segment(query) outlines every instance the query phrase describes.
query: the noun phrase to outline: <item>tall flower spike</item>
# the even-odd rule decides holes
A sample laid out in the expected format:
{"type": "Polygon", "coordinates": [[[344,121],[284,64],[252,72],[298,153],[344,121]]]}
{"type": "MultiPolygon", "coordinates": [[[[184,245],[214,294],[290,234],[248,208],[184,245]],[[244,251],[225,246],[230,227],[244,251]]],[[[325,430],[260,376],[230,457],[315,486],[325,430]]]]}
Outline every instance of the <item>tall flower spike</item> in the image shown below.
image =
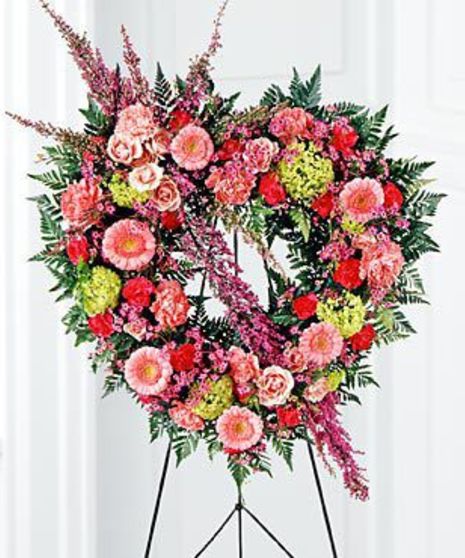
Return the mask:
{"type": "Polygon", "coordinates": [[[39,0],[42,7],[52,19],[55,26],[67,44],[71,55],[79,69],[84,80],[88,85],[91,96],[101,107],[105,114],[109,115],[113,114],[123,105],[127,104],[131,100],[123,100],[122,104],[118,96],[130,94],[131,90],[122,83],[118,72],[107,67],[99,49],[94,49],[86,35],[79,35],[50,5],[47,0],[39,0]]]}
{"type": "Polygon", "coordinates": [[[135,99],[145,105],[153,104],[154,100],[154,93],[151,89],[148,81],[141,71],[140,57],[134,48],[133,44],[125,26],[121,25],[121,32],[123,39],[123,55],[124,61],[129,72],[133,87],[134,95],[135,99]]]}

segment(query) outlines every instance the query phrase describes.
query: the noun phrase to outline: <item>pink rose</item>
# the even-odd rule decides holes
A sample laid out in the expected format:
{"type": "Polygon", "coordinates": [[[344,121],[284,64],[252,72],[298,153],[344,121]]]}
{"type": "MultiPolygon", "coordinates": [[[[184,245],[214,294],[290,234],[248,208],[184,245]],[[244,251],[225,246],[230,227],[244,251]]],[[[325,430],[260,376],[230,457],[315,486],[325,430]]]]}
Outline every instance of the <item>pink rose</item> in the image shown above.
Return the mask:
{"type": "Polygon", "coordinates": [[[248,200],[252,190],[255,185],[255,178],[253,174],[236,162],[231,161],[226,163],[223,167],[215,168],[205,182],[206,186],[214,191],[216,199],[221,203],[235,205],[244,205],[248,200]]]}
{"type": "Polygon", "coordinates": [[[307,125],[311,117],[301,108],[285,108],[277,113],[271,120],[269,128],[271,134],[280,139],[286,145],[291,143],[298,138],[305,138],[307,135],[307,125]]]}
{"type": "Polygon", "coordinates": [[[362,258],[360,266],[360,275],[362,279],[367,278],[370,288],[387,290],[394,284],[401,271],[405,261],[400,246],[396,243],[387,238],[376,241],[378,242],[366,245],[362,252],[362,258]]]}
{"type": "Polygon", "coordinates": [[[180,402],[175,402],[174,406],[169,410],[169,414],[171,418],[176,425],[189,431],[199,431],[203,430],[205,425],[204,420],[200,417],[196,415],[190,410],[188,406],[180,402]]]}
{"type": "Polygon", "coordinates": [[[156,157],[160,157],[164,155],[169,152],[169,149],[172,138],[171,134],[168,131],[160,129],[155,133],[154,137],[145,143],[145,147],[150,154],[156,157]]]}
{"type": "Polygon", "coordinates": [[[257,377],[260,370],[257,356],[251,353],[245,353],[245,351],[238,347],[233,346],[229,351],[229,355],[230,375],[236,384],[245,384],[251,381],[257,377]]]}
{"type": "Polygon", "coordinates": [[[278,153],[279,149],[278,146],[267,138],[260,138],[248,141],[245,147],[243,157],[249,170],[254,173],[266,173],[270,168],[274,156],[278,153]]]}
{"type": "Polygon", "coordinates": [[[155,190],[152,197],[154,203],[158,210],[162,212],[167,211],[176,211],[181,206],[181,197],[177,186],[175,182],[169,178],[164,177],[155,190]]]}
{"type": "Polygon", "coordinates": [[[214,151],[214,145],[208,133],[202,128],[198,126],[190,124],[181,129],[171,143],[171,153],[174,160],[180,167],[190,171],[200,170],[206,167],[210,161],[214,151]]]}
{"type": "Polygon", "coordinates": [[[107,149],[108,156],[114,161],[128,166],[134,161],[142,157],[143,153],[143,149],[140,140],[130,136],[114,135],[110,138],[107,149]]]}
{"type": "Polygon", "coordinates": [[[61,208],[63,216],[72,226],[79,227],[91,226],[98,218],[96,207],[101,198],[101,191],[99,187],[91,182],[86,182],[84,179],[79,182],[70,184],[62,195],[61,202],[61,208]]]}
{"type": "Polygon", "coordinates": [[[120,136],[124,136],[133,138],[142,142],[152,137],[157,130],[152,110],[139,103],[126,107],[120,114],[115,129],[115,133],[120,136]]]}
{"type": "Polygon", "coordinates": [[[260,403],[267,407],[271,407],[285,404],[294,386],[294,379],[290,371],[277,366],[270,366],[263,371],[257,381],[258,393],[260,403]]]}
{"type": "Polygon", "coordinates": [[[322,377],[314,383],[310,385],[305,389],[304,394],[304,398],[313,403],[317,403],[323,400],[330,391],[326,377],[322,377]]]}
{"type": "Polygon", "coordinates": [[[134,188],[140,192],[145,192],[157,188],[163,176],[163,169],[155,163],[149,163],[136,168],[129,173],[129,184],[134,188]]]}
{"type": "Polygon", "coordinates": [[[154,313],[155,317],[163,329],[172,329],[183,324],[187,321],[188,313],[190,307],[188,299],[183,290],[181,285],[175,280],[164,280],[156,287],[156,298],[151,307],[152,312],[154,313]]]}
{"type": "Polygon", "coordinates": [[[306,368],[307,363],[305,358],[301,350],[297,347],[289,347],[284,353],[284,357],[287,365],[290,371],[294,373],[301,372],[306,368]]]}
{"type": "Polygon", "coordinates": [[[123,329],[124,332],[130,335],[137,340],[140,341],[144,340],[146,336],[147,330],[148,321],[144,318],[140,318],[124,324],[123,329]]]}

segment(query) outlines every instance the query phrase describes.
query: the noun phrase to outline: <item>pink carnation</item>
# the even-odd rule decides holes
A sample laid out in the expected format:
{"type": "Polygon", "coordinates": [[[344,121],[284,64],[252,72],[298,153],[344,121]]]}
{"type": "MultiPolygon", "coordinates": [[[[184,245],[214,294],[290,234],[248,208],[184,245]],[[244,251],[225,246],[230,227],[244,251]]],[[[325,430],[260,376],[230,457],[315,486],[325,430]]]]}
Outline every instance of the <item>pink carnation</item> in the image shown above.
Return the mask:
{"type": "Polygon", "coordinates": [[[270,168],[273,158],[279,150],[277,144],[264,137],[263,137],[246,142],[245,151],[244,149],[243,157],[248,169],[255,174],[256,173],[267,173],[270,168]]]}
{"type": "Polygon", "coordinates": [[[285,404],[294,386],[294,378],[290,371],[277,366],[270,366],[263,371],[257,381],[258,393],[260,403],[267,407],[271,407],[285,404]]]}
{"type": "Polygon", "coordinates": [[[343,339],[337,328],[333,325],[325,322],[321,322],[313,324],[302,333],[299,344],[299,348],[307,361],[318,367],[324,367],[340,355],[343,347],[343,339]]]}
{"type": "Polygon", "coordinates": [[[362,252],[362,257],[360,267],[360,275],[364,280],[366,277],[371,288],[385,290],[390,288],[395,282],[401,271],[405,261],[400,246],[396,243],[387,238],[379,240],[375,243],[367,244],[362,252]]]}
{"type": "Polygon", "coordinates": [[[62,195],[61,202],[61,209],[64,217],[73,227],[87,227],[94,223],[98,218],[98,213],[96,208],[101,198],[101,191],[99,187],[92,182],[88,182],[83,179],[79,182],[69,184],[67,188],[62,195]]]}
{"type": "Polygon", "coordinates": [[[263,432],[263,423],[261,418],[249,409],[243,407],[233,406],[224,412],[219,418],[216,425],[219,440],[223,445],[225,449],[240,451],[246,451],[258,443],[262,436],[263,432]]]}
{"type": "Polygon", "coordinates": [[[146,346],[140,348],[133,352],[125,364],[125,377],[130,387],[140,395],[155,395],[159,394],[165,390],[172,373],[172,368],[168,359],[161,350],[153,347],[146,346]]]}
{"type": "Polygon", "coordinates": [[[108,155],[113,161],[129,166],[134,161],[141,158],[143,154],[143,148],[139,139],[130,136],[118,135],[113,135],[110,139],[108,144],[107,151],[108,155]]]}
{"type": "Polygon", "coordinates": [[[236,384],[245,384],[251,381],[257,377],[259,372],[259,362],[257,356],[251,353],[246,354],[243,349],[233,346],[229,352],[229,356],[230,374],[236,384]]]}
{"type": "Polygon", "coordinates": [[[121,111],[115,129],[115,133],[119,136],[125,136],[142,142],[149,139],[157,130],[153,115],[152,110],[139,103],[128,107],[121,111]]]}
{"type": "Polygon", "coordinates": [[[322,377],[314,383],[309,385],[305,390],[303,395],[305,399],[306,399],[312,403],[317,403],[323,400],[330,391],[328,387],[327,377],[322,377]]]}
{"type": "Polygon", "coordinates": [[[291,143],[298,138],[306,137],[307,133],[307,124],[311,116],[306,113],[302,108],[285,108],[278,112],[271,120],[269,128],[271,134],[280,139],[286,145],[291,143]]]}
{"type": "Polygon", "coordinates": [[[360,223],[364,223],[375,217],[377,213],[382,207],[384,200],[384,193],[382,187],[376,180],[368,178],[356,178],[345,185],[340,194],[340,201],[341,207],[345,214],[351,219],[360,223]]]}
{"type": "Polygon", "coordinates": [[[129,184],[139,192],[144,192],[154,190],[159,184],[163,175],[163,169],[155,163],[149,163],[139,166],[130,172],[129,177],[129,184]]]}
{"type": "Polygon", "coordinates": [[[180,402],[176,402],[173,407],[169,410],[169,414],[171,418],[176,425],[189,431],[200,431],[204,429],[205,424],[203,419],[191,411],[188,406],[180,402]]]}
{"type": "Polygon", "coordinates": [[[208,133],[202,128],[198,126],[190,124],[181,129],[171,143],[171,153],[174,160],[180,167],[190,171],[200,170],[206,167],[211,160],[214,150],[214,145],[208,133]]]}
{"type": "Polygon", "coordinates": [[[105,231],[102,244],[102,250],[103,256],[119,269],[130,271],[143,269],[149,264],[155,253],[155,239],[153,235],[146,224],[136,220],[130,219],[124,219],[115,223],[105,231]]]}
{"type": "Polygon", "coordinates": [[[167,329],[172,329],[182,325],[186,322],[190,306],[188,299],[181,286],[176,280],[164,280],[156,287],[156,298],[151,307],[151,309],[162,328],[167,329]]]}
{"type": "Polygon", "coordinates": [[[254,175],[239,164],[235,162],[228,162],[222,167],[216,168],[210,175],[205,182],[206,186],[214,191],[216,199],[221,203],[235,205],[244,205],[248,200],[252,190],[255,185],[255,179],[254,175]]]}

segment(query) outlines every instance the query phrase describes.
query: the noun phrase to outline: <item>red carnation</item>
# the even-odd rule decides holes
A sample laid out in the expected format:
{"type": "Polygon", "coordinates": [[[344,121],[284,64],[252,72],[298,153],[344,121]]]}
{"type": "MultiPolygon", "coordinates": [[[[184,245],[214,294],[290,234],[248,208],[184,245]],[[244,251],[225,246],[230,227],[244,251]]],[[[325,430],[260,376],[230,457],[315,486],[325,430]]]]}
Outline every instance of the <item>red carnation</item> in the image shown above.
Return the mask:
{"type": "Polygon", "coordinates": [[[234,383],[234,394],[240,403],[247,404],[252,396],[256,393],[256,389],[249,384],[240,384],[234,383]]]}
{"type": "Polygon", "coordinates": [[[225,161],[229,160],[233,158],[235,154],[243,152],[243,146],[240,140],[231,138],[225,141],[219,149],[217,153],[217,156],[220,161],[225,161]]]}
{"type": "Polygon", "coordinates": [[[74,265],[78,265],[80,261],[87,262],[89,259],[88,242],[85,236],[72,236],[68,241],[66,247],[67,254],[70,260],[74,265]]]}
{"type": "Polygon", "coordinates": [[[155,291],[155,286],[151,281],[144,277],[135,277],[127,281],[124,286],[122,292],[123,297],[131,304],[146,307],[150,306],[151,300],[151,296],[155,291]]]}
{"type": "Polygon", "coordinates": [[[344,261],[339,264],[333,276],[334,281],[338,283],[347,289],[351,290],[356,288],[360,286],[363,281],[360,276],[360,260],[353,258],[344,261]]]}
{"type": "Polygon", "coordinates": [[[402,193],[396,185],[388,181],[384,187],[384,206],[387,212],[395,213],[399,211],[403,203],[404,198],[402,193]]]}
{"type": "Polygon", "coordinates": [[[294,313],[300,320],[304,320],[309,318],[313,316],[316,312],[318,301],[317,297],[314,293],[310,293],[305,295],[300,296],[294,299],[292,303],[292,308],[294,313]]]}
{"type": "Polygon", "coordinates": [[[161,213],[161,223],[164,228],[171,231],[178,229],[184,222],[184,213],[179,210],[177,211],[166,211],[161,213]]]}
{"type": "Polygon", "coordinates": [[[327,218],[333,210],[335,205],[334,196],[331,192],[328,192],[315,199],[311,206],[313,210],[317,213],[323,218],[327,218]]]}
{"type": "Polygon", "coordinates": [[[263,197],[268,204],[272,206],[279,204],[285,201],[286,197],[286,193],[277,176],[275,173],[270,173],[263,176],[260,181],[259,188],[259,192],[263,197]]]}
{"type": "Polygon", "coordinates": [[[88,318],[88,327],[95,335],[99,337],[106,338],[110,336],[114,331],[113,322],[113,315],[109,312],[102,314],[98,314],[94,316],[88,318]]]}
{"type": "Polygon", "coordinates": [[[172,366],[175,371],[179,372],[186,371],[190,371],[194,366],[195,358],[196,354],[196,350],[194,344],[186,343],[172,350],[170,354],[170,361],[172,366]]]}
{"type": "Polygon", "coordinates": [[[293,428],[299,425],[301,421],[301,417],[299,409],[292,407],[277,407],[277,414],[278,424],[280,428],[293,428]]]}
{"type": "Polygon", "coordinates": [[[374,328],[371,324],[367,324],[358,332],[351,337],[350,338],[350,342],[353,349],[357,351],[369,350],[376,336],[376,332],[374,328]]]}
{"type": "Polygon", "coordinates": [[[177,109],[172,112],[168,127],[172,132],[176,132],[190,123],[193,119],[191,115],[186,111],[179,109],[177,109]]]}
{"type": "Polygon", "coordinates": [[[331,141],[331,145],[344,156],[349,156],[353,153],[352,149],[358,141],[358,135],[354,129],[351,126],[338,123],[335,123],[333,130],[333,137],[331,141]]]}

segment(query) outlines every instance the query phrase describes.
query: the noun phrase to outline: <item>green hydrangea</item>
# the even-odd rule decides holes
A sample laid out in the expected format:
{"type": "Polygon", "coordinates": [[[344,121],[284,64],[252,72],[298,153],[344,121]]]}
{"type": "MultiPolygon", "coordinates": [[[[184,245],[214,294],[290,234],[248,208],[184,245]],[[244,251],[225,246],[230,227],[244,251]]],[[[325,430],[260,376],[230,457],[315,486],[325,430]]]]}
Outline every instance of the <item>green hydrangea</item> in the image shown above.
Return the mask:
{"type": "Polygon", "coordinates": [[[121,176],[115,173],[107,185],[112,194],[112,198],[115,204],[121,207],[132,208],[136,202],[144,203],[150,199],[150,192],[140,192],[125,182],[121,176]]]}
{"type": "Polygon", "coordinates": [[[92,316],[97,314],[104,313],[107,309],[116,307],[118,303],[119,295],[121,288],[121,280],[117,274],[111,270],[102,266],[96,266],[90,270],[90,274],[81,280],[78,288],[84,310],[88,316],[92,316]]]}
{"type": "Polygon", "coordinates": [[[325,158],[318,154],[318,150],[312,142],[307,145],[299,142],[295,147],[297,153],[291,161],[283,160],[278,164],[278,172],[281,182],[292,199],[298,200],[311,200],[326,192],[328,186],[334,179],[334,172],[331,160],[325,158]]]}
{"type": "Polygon", "coordinates": [[[341,223],[341,226],[343,230],[347,232],[355,235],[356,234],[361,234],[364,232],[365,228],[363,224],[349,219],[346,217],[344,217],[341,223]]]}
{"type": "Polygon", "coordinates": [[[339,331],[344,338],[350,337],[359,331],[363,327],[366,313],[366,309],[361,298],[351,293],[347,292],[342,296],[336,299],[330,298],[323,302],[319,302],[317,308],[317,315],[320,320],[333,324],[339,331]]]}
{"type": "Polygon", "coordinates": [[[233,384],[231,378],[227,376],[224,376],[216,382],[212,382],[209,391],[203,396],[201,401],[193,410],[197,415],[206,420],[214,420],[220,416],[224,411],[232,405],[233,401],[233,384]]]}
{"type": "Polygon", "coordinates": [[[344,380],[345,374],[344,370],[340,369],[339,370],[335,370],[329,373],[327,377],[327,385],[329,390],[332,391],[336,391],[339,387],[343,380],[344,380]]]}

